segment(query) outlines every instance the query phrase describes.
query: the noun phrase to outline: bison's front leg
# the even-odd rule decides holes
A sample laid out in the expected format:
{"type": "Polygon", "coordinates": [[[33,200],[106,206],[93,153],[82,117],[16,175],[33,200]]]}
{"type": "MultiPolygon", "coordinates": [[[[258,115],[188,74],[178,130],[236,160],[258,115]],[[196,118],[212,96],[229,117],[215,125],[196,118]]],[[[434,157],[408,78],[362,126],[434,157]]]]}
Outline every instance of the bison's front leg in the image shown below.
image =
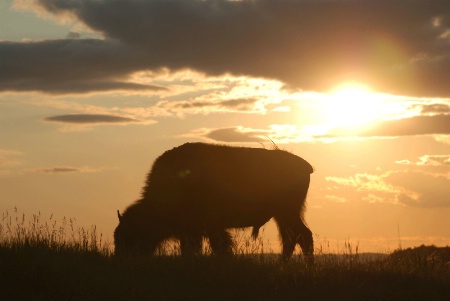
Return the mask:
{"type": "Polygon", "coordinates": [[[202,249],[202,234],[200,233],[186,233],[180,237],[180,245],[181,255],[184,256],[193,257],[191,256],[201,255],[202,249]]]}

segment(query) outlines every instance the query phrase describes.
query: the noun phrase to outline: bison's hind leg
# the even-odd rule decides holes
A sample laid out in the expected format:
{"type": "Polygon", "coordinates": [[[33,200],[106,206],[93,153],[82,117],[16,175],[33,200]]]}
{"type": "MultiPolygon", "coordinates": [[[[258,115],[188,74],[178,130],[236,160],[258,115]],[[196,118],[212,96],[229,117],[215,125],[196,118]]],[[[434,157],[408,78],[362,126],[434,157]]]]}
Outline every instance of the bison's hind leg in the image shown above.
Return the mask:
{"type": "Polygon", "coordinates": [[[231,234],[225,229],[214,229],[216,230],[208,231],[207,235],[209,239],[210,245],[214,254],[219,255],[231,255],[233,251],[232,251],[234,243],[231,234]]]}
{"type": "Polygon", "coordinates": [[[300,221],[300,234],[297,238],[297,242],[298,242],[301,248],[306,261],[311,264],[315,263],[314,262],[314,245],[312,232],[310,230],[304,223],[303,221],[300,221]]]}
{"type": "Polygon", "coordinates": [[[282,215],[275,218],[278,226],[282,242],[283,249],[282,254],[283,260],[287,260],[291,257],[297,243],[299,244],[301,248],[307,262],[312,263],[314,260],[313,249],[313,240],[312,233],[299,216],[282,215]]]}

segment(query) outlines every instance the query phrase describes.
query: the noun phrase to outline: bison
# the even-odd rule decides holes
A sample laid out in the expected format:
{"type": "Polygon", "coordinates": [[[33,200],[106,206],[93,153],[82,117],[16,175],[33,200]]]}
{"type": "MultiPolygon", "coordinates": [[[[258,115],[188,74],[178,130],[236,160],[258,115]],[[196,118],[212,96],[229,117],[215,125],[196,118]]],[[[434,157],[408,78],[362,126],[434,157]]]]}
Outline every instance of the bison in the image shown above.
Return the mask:
{"type": "Polygon", "coordinates": [[[128,207],[119,218],[119,224],[114,232],[115,250],[116,254],[137,253],[152,254],[161,242],[170,238],[179,239],[181,255],[201,253],[202,238],[207,238],[214,253],[232,253],[232,239],[227,229],[234,228],[253,227],[253,237],[257,237],[259,228],[272,218],[276,221],[282,243],[282,258],[289,259],[298,243],[307,259],[313,261],[313,240],[312,233],[304,223],[303,218],[306,197],[313,168],[307,161],[286,151],[277,149],[271,150],[260,148],[234,147],[201,143],[187,143],[165,152],[156,159],[147,178],[141,199],[128,207]]]}

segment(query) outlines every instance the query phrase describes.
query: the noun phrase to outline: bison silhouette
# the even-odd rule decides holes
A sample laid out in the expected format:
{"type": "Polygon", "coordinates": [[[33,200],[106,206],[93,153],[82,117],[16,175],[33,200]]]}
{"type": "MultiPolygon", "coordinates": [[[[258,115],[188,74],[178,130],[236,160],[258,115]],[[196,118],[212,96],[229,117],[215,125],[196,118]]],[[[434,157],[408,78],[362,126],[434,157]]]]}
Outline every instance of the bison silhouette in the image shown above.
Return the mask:
{"type": "Polygon", "coordinates": [[[305,224],[303,218],[306,197],[313,168],[307,161],[286,151],[277,149],[271,150],[260,148],[234,147],[201,143],[187,143],[163,153],[154,163],[148,175],[141,199],[128,207],[121,216],[118,210],[119,223],[114,233],[116,255],[133,253],[152,254],[160,243],[170,238],[179,239],[181,255],[197,254],[201,252],[202,238],[207,238],[214,253],[221,254],[232,253],[233,240],[227,229],[232,228],[253,227],[253,238],[257,237],[259,228],[272,218],[277,222],[282,244],[282,258],[289,259],[298,243],[307,259],[313,261],[313,240],[312,233],[305,224]]]}

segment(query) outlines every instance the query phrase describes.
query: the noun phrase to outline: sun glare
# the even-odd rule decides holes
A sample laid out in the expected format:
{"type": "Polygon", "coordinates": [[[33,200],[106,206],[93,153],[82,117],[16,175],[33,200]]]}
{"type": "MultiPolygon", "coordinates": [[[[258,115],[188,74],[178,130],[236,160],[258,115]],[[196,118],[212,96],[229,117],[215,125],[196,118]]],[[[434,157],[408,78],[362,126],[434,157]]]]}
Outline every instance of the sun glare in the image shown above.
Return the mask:
{"type": "Polygon", "coordinates": [[[368,86],[356,83],[346,83],[337,87],[324,97],[322,105],[322,110],[327,123],[331,126],[355,126],[368,123],[378,118],[382,104],[380,96],[373,92],[371,90],[368,86]]]}

